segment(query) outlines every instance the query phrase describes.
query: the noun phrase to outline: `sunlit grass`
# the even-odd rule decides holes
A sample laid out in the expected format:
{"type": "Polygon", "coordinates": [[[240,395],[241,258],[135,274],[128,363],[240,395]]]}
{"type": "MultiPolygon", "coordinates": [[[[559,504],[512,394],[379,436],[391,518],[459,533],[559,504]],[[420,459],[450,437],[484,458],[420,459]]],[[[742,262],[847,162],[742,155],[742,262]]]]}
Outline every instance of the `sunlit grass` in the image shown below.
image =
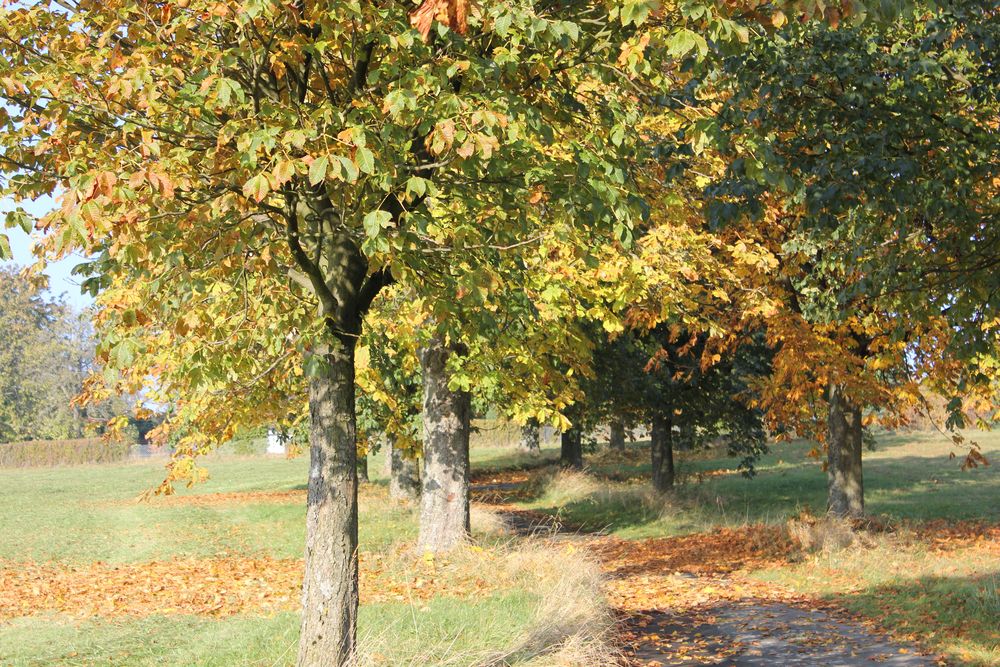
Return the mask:
{"type": "MultiPolygon", "coordinates": [[[[759,461],[754,478],[747,478],[735,471],[736,461],[722,454],[679,453],[679,482],[675,490],[658,501],[649,497],[648,447],[643,442],[632,446],[624,459],[619,454],[594,456],[587,462],[593,484],[572,490],[550,487],[528,504],[530,508],[556,514],[568,523],[591,529],[606,529],[620,537],[637,538],[700,532],[716,526],[736,526],[751,523],[779,524],[803,512],[823,513],[826,500],[826,478],[818,461],[807,456],[811,444],[799,442],[774,445],[771,452],[759,461]],[[621,482],[622,470],[633,478],[621,482]]],[[[948,456],[954,450],[944,437],[924,434],[908,434],[882,437],[876,449],[865,454],[866,507],[870,514],[887,515],[895,519],[920,520],[939,518],[1000,521],[1000,465],[961,471],[958,460],[948,456]]],[[[989,460],[1000,460],[1000,434],[975,434],[989,460]]]]}
{"type": "MultiPolygon", "coordinates": [[[[814,555],[804,554],[800,560],[754,572],[750,576],[833,602],[965,665],[1000,665],[1000,551],[987,540],[959,542],[950,549],[934,549],[906,528],[934,519],[1000,522],[1000,434],[968,434],[980,442],[984,455],[995,464],[963,472],[948,440],[937,434],[906,434],[882,436],[876,449],[864,454],[867,511],[902,529],[899,533],[876,536],[845,550],[814,555]]],[[[654,494],[649,483],[648,448],[639,442],[623,458],[619,453],[591,456],[589,473],[547,472],[539,494],[526,506],[559,516],[566,524],[609,532],[623,538],[665,537],[758,523],[781,525],[802,513],[823,514],[827,482],[818,462],[807,457],[809,443],[780,444],[759,462],[756,476],[749,480],[732,471],[734,460],[719,454],[679,454],[680,483],[672,494],[654,494]]]]}
{"type": "MultiPolygon", "coordinates": [[[[376,558],[380,569],[362,587],[393,586],[394,592],[423,579],[436,591],[430,599],[410,599],[362,605],[358,622],[361,665],[477,665],[501,659],[512,665],[547,664],[550,651],[561,655],[560,664],[590,664],[593,651],[607,652],[606,635],[612,623],[599,590],[597,567],[555,547],[527,547],[498,532],[501,521],[486,511],[476,510],[472,524],[481,549],[430,563],[410,551],[417,532],[416,508],[390,502],[383,484],[362,486],[360,497],[360,530],[362,557],[376,558]],[[487,584],[468,592],[463,587],[469,580],[486,576],[487,584]]],[[[0,557],[8,568],[29,560],[63,563],[132,562],[221,556],[300,558],[304,542],[306,459],[229,456],[208,457],[209,480],[166,501],[137,502],[137,497],[163,479],[163,462],[0,471],[0,557]]],[[[298,637],[298,614],[290,611],[264,615],[245,613],[224,618],[175,614],[145,617],[77,618],[49,615],[0,620],[0,665],[293,665],[298,637]]],[[[474,467],[500,468],[534,462],[508,448],[482,447],[473,450],[474,467]]],[[[372,475],[378,480],[382,470],[373,456],[372,475]]]]}

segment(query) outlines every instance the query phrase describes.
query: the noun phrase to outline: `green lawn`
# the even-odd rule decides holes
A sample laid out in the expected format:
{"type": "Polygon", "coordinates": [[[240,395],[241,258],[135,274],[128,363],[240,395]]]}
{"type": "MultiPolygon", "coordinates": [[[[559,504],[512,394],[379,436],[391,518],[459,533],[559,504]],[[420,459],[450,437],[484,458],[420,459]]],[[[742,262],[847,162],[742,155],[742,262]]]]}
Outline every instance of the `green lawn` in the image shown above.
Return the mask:
{"type": "MultiPolygon", "coordinates": [[[[297,500],[307,481],[308,457],[290,459],[223,455],[212,455],[204,461],[211,479],[191,489],[178,488],[177,497],[254,492],[293,492],[292,497],[259,496],[248,502],[137,502],[138,496],[162,481],[164,461],[54,468],[0,470],[0,569],[28,561],[79,564],[98,561],[114,564],[223,556],[301,558],[304,541],[304,496],[297,500]]],[[[221,618],[177,613],[147,617],[80,618],[50,614],[0,620],[0,665],[285,665],[294,663],[299,617],[293,612],[245,614],[221,618]]],[[[546,584],[530,572],[495,574],[502,587],[471,597],[437,597],[423,601],[405,601],[363,605],[359,617],[359,643],[364,665],[479,665],[498,650],[518,646],[537,621],[546,584]]],[[[412,580],[415,556],[405,555],[417,532],[416,509],[387,501],[382,456],[375,455],[369,464],[374,484],[363,489],[360,502],[361,553],[378,553],[394,570],[386,576],[412,580]]],[[[472,453],[474,469],[492,470],[534,462],[508,448],[478,447],[472,453]]],[[[468,564],[439,564],[435,574],[442,581],[467,575],[468,564]]],[[[477,537],[488,549],[497,540],[495,535],[481,532],[477,537]]],[[[533,664],[530,652],[511,664],[533,664]]]]}
{"type": "MultiPolygon", "coordinates": [[[[757,463],[755,476],[749,479],[737,473],[710,476],[705,473],[733,468],[736,460],[723,456],[708,458],[703,454],[678,454],[679,483],[674,493],[660,499],[649,491],[648,443],[635,443],[624,461],[619,457],[599,455],[590,459],[589,471],[598,483],[582,484],[571,481],[567,490],[555,483],[527,505],[533,509],[557,514],[570,524],[590,528],[603,528],[628,539],[700,532],[715,526],[735,526],[750,523],[781,523],[805,510],[819,515],[825,511],[826,479],[819,462],[808,457],[809,442],[779,443],[757,463]],[[607,481],[606,476],[635,478],[627,481],[607,481]]],[[[865,451],[864,464],[866,508],[869,513],[901,519],[922,520],[936,518],[1000,521],[1000,464],[961,472],[958,459],[948,458],[953,449],[944,437],[925,434],[905,434],[880,437],[874,451],[865,451]]],[[[1000,433],[977,433],[968,435],[979,441],[987,460],[1000,461],[1000,433]]]]}
{"type": "MultiPolygon", "coordinates": [[[[235,665],[288,665],[294,663],[299,631],[297,613],[286,612],[267,616],[242,615],[219,619],[187,615],[154,616],[141,619],[124,619],[76,621],[55,616],[28,618],[0,624],[0,664],[32,666],[55,665],[77,666],[106,665],[133,665],[137,666],[188,665],[227,667],[235,665]]],[[[432,600],[417,610],[406,604],[364,605],[359,614],[359,643],[370,664],[403,665],[443,664],[453,657],[457,664],[476,664],[476,658],[515,642],[526,626],[538,604],[536,596],[520,590],[508,594],[494,595],[472,602],[449,599],[432,600]]]]}
{"type": "MultiPolygon", "coordinates": [[[[73,467],[0,470],[0,559],[79,562],[101,561],[114,562],[141,561],[174,557],[201,557],[225,554],[287,558],[301,557],[304,541],[304,506],[285,502],[263,502],[201,506],[137,502],[140,493],[156,486],[164,476],[163,461],[143,463],[81,466],[73,467]]],[[[293,459],[250,457],[209,457],[205,462],[211,479],[191,489],[178,487],[176,496],[239,492],[304,490],[308,464],[306,455],[293,459]]],[[[397,541],[411,539],[417,534],[413,511],[392,504],[361,504],[360,537],[363,549],[381,549],[397,541]]],[[[478,448],[471,453],[474,469],[493,470],[534,462],[512,449],[478,448]]],[[[383,456],[371,456],[370,474],[375,484],[385,484],[383,456]]]]}

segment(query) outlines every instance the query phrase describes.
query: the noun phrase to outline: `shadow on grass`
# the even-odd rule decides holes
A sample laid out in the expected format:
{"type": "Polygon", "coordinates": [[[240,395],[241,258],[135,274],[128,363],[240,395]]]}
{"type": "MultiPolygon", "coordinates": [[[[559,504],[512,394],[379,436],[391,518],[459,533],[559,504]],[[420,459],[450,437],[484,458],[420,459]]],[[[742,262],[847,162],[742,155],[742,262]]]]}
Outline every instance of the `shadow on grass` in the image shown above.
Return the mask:
{"type": "MultiPolygon", "coordinates": [[[[750,480],[738,474],[699,475],[686,463],[681,466],[681,481],[672,493],[657,497],[648,484],[648,473],[640,468],[637,477],[625,483],[610,479],[600,469],[589,471],[593,484],[577,492],[534,495],[534,509],[559,516],[564,522],[590,530],[605,530],[631,537],[650,537],[698,532],[713,527],[781,523],[802,513],[823,514],[826,506],[827,480],[819,465],[811,461],[788,463],[776,458],[750,480]]],[[[934,519],[1000,521],[1000,471],[994,466],[961,472],[957,463],[945,457],[900,456],[893,458],[873,458],[865,462],[866,507],[869,513],[899,520],[925,521],[934,519]]]]}
{"type": "Polygon", "coordinates": [[[997,588],[1000,581],[1000,572],[994,571],[977,576],[950,577],[927,576],[869,588],[849,593],[825,595],[823,599],[864,617],[876,620],[883,628],[898,635],[912,637],[929,649],[943,653],[951,660],[960,660],[961,664],[980,665],[1000,665],[1000,593],[997,588]]]}

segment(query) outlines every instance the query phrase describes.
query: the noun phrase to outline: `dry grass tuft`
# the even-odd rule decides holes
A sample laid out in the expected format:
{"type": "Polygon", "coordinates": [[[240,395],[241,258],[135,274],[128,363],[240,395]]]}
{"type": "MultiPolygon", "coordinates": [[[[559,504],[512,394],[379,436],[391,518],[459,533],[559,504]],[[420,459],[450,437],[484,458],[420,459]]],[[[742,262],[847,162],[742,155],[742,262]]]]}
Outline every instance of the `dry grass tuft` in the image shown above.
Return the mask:
{"type": "Polygon", "coordinates": [[[503,518],[494,511],[477,505],[472,505],[470,512],[470,516],[472,531],[474,536],[480,536],[493,537],[505,535],[507,532],[507,525],[503,518]]]}
{"type": "Polygon", "coordinates": [[[544,487],[544,497],[547,504],[559,506],[579,501],[596,494],[606,489],[606,485],[584,471],[559,469],[542,480],[544,487]]]}
{"type": "MultiPolygon", "coordinates": [[[[502,628],[484,627],[480,618],[476,627],[456,627],[450,634],[453,638],[421,646],[416,654],[403,657],[393,647],[396,640],[393,628],[373,629],[360,635],[357,667],[388,665],[414,667],[418,665],[455,666],[491,666],[522,665],[531,667],[610,664],[615,663],[617,652],[613,644],[615,620],[602,593],[600,567],[589,554],[571,545],[543,539],[513,539],[496,547],[485,549],[473,546],[455,550],[436,565],[438,578],[462,581],[467,574],[488,572],[491,590],[520,590],[533,592],[538,601],[530,612],[530,621],[521,633],[511,638],[507,646],[476,649],[466,646],[460,638],[467,633],[477,636],[503,635],[502,628]]],[[[479,518],[490,522],[489,513],[484,512],[479,518]]]]}
{"type": "Polygon", "coordinates": [[[536,586],[543,600],[527,630],[511,648],[493,656],[487,665],[525,664],[539,667],[543,665],[587,665],[610,664],[616,653],[612,643],[615,620],[608,606],[601,586],[602,576],[600,567],[591,555],[569,544],[560,545],[549,540],[521,545],[510,553],[507,564],[514,572],[533,578],[536,586]]]}
{"type": "Polygon", "coordinates": [[[850,521],[831,517],[816,518],[809,516],[800,516],[799,518],[789,519],[786,525],[789,536],[796,545],[804,551],[811,553],[819,552],[828,553],[840,551],[854,545],[858,537],[850,521]]]}
{"type": "Polygon", "coordinates": [[[873,548],[886,541],[880,537],[895,534],[896,527],[884,518],[876,517],[865,517],[861,519],[848,519],[829,516],[817,517],[804,513],[786,522],[787,532],[792,541],[804,551],[811,553],[834,553],[852,547],[867,549],[873,548]]]}

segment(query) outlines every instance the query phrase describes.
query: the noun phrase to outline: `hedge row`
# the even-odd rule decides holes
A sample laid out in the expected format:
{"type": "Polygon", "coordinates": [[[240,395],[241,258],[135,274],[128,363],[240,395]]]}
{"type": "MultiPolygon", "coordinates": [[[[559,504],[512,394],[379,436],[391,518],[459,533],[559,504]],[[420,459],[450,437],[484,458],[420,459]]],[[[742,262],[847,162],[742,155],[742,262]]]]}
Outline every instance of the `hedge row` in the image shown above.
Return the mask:
{"type": "Polygon", "coordinates": [[[12,467],[10,468],[119,462],[126,460],[129,456],[132,444],[123,442],[109,442],[101,438],[86,438],[82,439],[44,440],[0,444],[0,467],[12,467]]]}

